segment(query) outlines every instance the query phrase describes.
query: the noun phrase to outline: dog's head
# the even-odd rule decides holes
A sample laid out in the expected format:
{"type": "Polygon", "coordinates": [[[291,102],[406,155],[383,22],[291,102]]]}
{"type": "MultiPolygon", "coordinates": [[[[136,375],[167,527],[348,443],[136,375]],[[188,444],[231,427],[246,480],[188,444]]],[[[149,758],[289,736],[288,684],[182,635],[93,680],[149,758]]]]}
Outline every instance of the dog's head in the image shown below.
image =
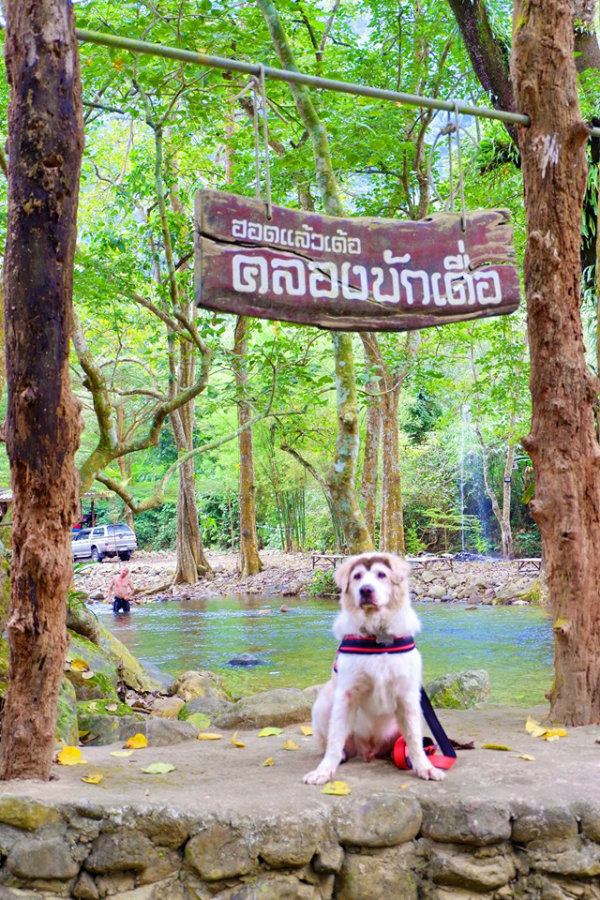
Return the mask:
{"type": "Polygon", "coordinates": [[[350,557],[339,566],[335,575],[336,582],[341,589],[341,605],[349,614],[369,617],[376,612],[395,612],[409,605],[408,575],[410,567],[405,560],[393,554],[373,552],[350,557]]]}

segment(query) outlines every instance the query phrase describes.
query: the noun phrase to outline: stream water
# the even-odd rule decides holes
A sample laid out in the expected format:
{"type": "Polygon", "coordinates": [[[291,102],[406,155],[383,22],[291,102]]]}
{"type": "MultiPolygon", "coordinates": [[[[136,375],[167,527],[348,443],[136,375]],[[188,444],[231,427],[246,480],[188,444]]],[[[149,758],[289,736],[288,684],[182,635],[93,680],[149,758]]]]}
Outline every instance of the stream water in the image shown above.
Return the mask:
{"type": "MultiPolygon", "coordinates": [[[[297,603],[286,613],[279,612],[280,598],[252,597],[213,598],[150,604],[133,608],[130,615],[114,615],[108,605],[96,604],[93,609],[106,626],[143,662],[174,676],[191,669],[209,669],[221,675],[236,696],[279,687],[305,687],[328,679],[337,646],[330,627],[338,609],[336,601],[314,600],[297,603]],[[249,653],[259,658],[263,664],[250,667],[231,667],[227,662],[242,653],[249,653]]],[[[424,680],[428,681],[444,673],[483,668],[488,671],[492,685],[491,702],[525,706],[543,702],[552,680],[553,650],[551,623],[542,610],[532,607],[481,607],[472,611],[459,604],[415,604],[423,626],[418,642],[424,661],[424,680]]]]}

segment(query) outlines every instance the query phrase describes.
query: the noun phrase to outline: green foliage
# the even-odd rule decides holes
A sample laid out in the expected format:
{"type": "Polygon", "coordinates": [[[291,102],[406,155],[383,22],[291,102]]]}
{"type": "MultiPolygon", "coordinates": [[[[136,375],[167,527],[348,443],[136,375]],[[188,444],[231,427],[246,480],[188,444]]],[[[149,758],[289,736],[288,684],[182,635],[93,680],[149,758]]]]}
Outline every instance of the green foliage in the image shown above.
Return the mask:
{"type": "Polygon", "coordinates": [[[135,529],[139,547],[150,550],[173,549],[175,545],[176,533],[176,504],[166,503],[161,506],[138,514],[135,518],[135,529]]]}
{"type": "Polygon", "coordinates": [[[239,544],[239,499],[237,493],[225,492],[202,495],[199,507],[199,517],[202,528],[203,539],[206,546],[222,550],[235,549],[239,544]]]}
{"type": "Polygon", "coordinates": [[[520,530],[516,532],[514,539],[515,555],[521,557],[537,557],[541,556],[542,549],[540,531],[536,528],[533,530],[520,530]]]}
{"type": "Polygon", "coordinates": [[[339,592],[335,580],[333,569],[324,569],[315,571],[314,582],[308,587],[308,594],[310,598],[336,596],[339,592]]]}
{"type": "Polygon", "coordinates": [[[408,416],[404,425],[404,429],[412,444],[421,444],[424,440],[428,432],[432,431],[440,417],[442,412],[440,404],[423,390],[419,390],[416,396],[408,408],[408,416]]]}
{"type": "MultiPolygon", "coordinates": [[[[172,326],[174,312],[157,191],[160,180],[165,192],[165,214],[176,268],[174,283],[182,303],[193,299],[193,197],[197,188],[210,186],[245,195],[254,194],[254,139],[252,122],[236,97],[248,81],[242,76],[83,43],[80,47],[86,123],[74,302],[91,351],[106,378],[115,413],[112,426],[127,435],[144,431],[152,417],[152,402],[171,393],[177,377],[177,354],[191,342],[172,326]],[[162,165],[157,164],[157,123],[164,143],[162,165]]],[[[507,448],[529,429],[530,408],[524,314],[421,331],[413,361],[404,336],[380,334],[382,356],[390,372],[405,378],[400,424],[406,541],[409,552],[460,547],[459,471],[467,456],[480,453],[473,428],[477,424],[489,456],[491,485],[499,492],[507,448]]],[[[258,533],[265,546],[336,548],[343,541],[320,487],[301,459],[323,480],[329,472],[337,424],[331,341],[321,330],[255,320],[248,326],[247,397],[253,415],[271,414],[254,427],[258,533]]],[[[419,3],[347,0],[343,3],[275,1],[302,71],[407,92],[489,102],[473,74],[448,4],[425,0],[419,3]]],[[[442,200],[449,201],[451,190],[446,142],[439,142],[431,160],[434,135],[446,119],[424,110],[326,92],[312,95],[331,144],[335,172],[349,214],[413,218],[442,208],[427,195],[429,162],[442,200]]],[[[110,0],[89,0],[76,6],[78,26],[240,59],[280,64],[257,4],[170,0],[115,3],[110,0]]],[[[194,459],[199,516],[207,546],[229,549],[239,541],[238,511],[239,465],[236,440],[221,444],[237,429],[236,404],[241,397],[232,372],[233,317],[199,310],[193,322],[215,356],[208,385],[195,404],[194,447],[212,446],[194,459]]],[[[478,148],[465,135],[463,155],[467,207],[508,207],[513,215],[517,260],[522,258],[525,230],[518,154],[499,122],[465,123],[478,148]]],[[[286,84],[267,83],[273,200],[279,204],[298,208],[300,195],[321,210],[313,153],[286,84]]],[[[139,501],[151,496],[155,484],[177,459],[177,443],[167,421],[156,446],[128,455],[124,473],[114,463],[103,473],[122,480],[139,501]]],[[[135,517],[139,546],[153,549],[174,547],[177,477],[171,479],[165,504],[135,517]]],[[[80,464],[97,445],[98,431],[83,371],[74,358],[74,388],[84,399],[85,428],[78,457],[80,464]]],[[[525,485],[522,467],[514,474],[512,515],[523,541],[535,542],[535,528],[519,500],[525,485]]],[[[598,166],[591,166],[583,228],[589,249],[594,245],[598,166]]],[[[492,26],[503,45],[510,39],[510,3],[496,0],[488,5],[492,26]]],[[[585,116],[598,114],[597,75],[589,74],[581,82],[585,116]]],[[[592,264],[586,272],[591,348],[597,307],[592,264]]],[[[469,496],[466,523],[471,547],[485,544],[469,496]]],[[[123,520],[122,501],[98,505],[99,523],[123,520]]],[[[359,361],[357,368],[362,409],[373,373],[359,361]]],[[[6,138],[6,83],[0,90],[0,133],[6,138]]],[[[6,205],[5,181],[1,181],[0,202],[6,205]]],[[[471,495],[482,490],[471,478],[471,495]]]]}

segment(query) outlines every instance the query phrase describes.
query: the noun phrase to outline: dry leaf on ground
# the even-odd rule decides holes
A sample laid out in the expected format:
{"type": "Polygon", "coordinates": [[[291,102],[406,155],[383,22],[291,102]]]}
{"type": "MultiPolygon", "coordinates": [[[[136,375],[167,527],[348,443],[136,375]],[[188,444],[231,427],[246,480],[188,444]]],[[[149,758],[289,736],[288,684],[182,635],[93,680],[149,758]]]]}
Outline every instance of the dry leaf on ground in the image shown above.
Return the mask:
{"type": "Polygon", "coordinates": [[[148,741],[145,735],[138,733],[133,736],[127,740],[123,746],[127,749],[140,749],[144,748],[148,746],[148,741]]]}
{"type": "Polygon", "coordinates": [[[61,765],[70,765],[87,764],[86,760],[82,759],[81,751],[79,747],[71,746],[65,746],[57,755],[56,760],[61,765]]]}
{"type": "Polygon", "coordinates": [[[92,773],[81,777],[81,781],[90,784],[99,784],[103,780],[104,776],[100,773],[92,773]]]}
{"type": "Polygon", "coordinates": [[[332,782],[328,782],[321,790],[321,793],[337,796],[343,796],[351,793],[351,789],[347,783],[342,781],[336,781],[332,782]]]}

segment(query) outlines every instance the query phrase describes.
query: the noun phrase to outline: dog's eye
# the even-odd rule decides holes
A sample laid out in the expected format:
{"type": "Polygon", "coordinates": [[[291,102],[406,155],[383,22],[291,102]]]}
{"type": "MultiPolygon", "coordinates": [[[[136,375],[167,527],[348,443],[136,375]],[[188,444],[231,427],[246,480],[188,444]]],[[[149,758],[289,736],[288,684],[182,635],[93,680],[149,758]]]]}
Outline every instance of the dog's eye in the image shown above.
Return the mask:
{"type": "Polygon", "coordinates": [[[361,576],[362,578],[362,573],[358,572],[355,572],[353,575],[353,579],[356,580],[360,580],[361,576]]]}
{"type": "Polygon", "coordinates": [[[386,572],[382,571],[378,571],[377,573],[377,577],[381,579],[387,578],[386,577],[386,572]]]}

